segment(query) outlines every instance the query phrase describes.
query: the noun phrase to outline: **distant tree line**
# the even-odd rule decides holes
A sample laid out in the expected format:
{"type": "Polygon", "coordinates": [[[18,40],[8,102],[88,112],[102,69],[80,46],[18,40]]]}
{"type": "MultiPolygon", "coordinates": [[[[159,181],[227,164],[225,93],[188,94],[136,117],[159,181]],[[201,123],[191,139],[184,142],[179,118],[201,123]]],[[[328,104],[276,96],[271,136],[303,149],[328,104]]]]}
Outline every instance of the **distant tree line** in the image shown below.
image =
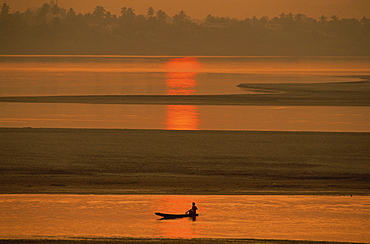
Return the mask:
{"type": "Polygon", "coordinates": [[[84,14],[78,13],[72,8],[68,9],[61,8],[51,1],[34,10],[28,9],[24,12],[12,12],[11,7],[6,2],[1,6],[0,21],[0,54],[118,54],[129,55],[133,54],[158,55],[370,55],[370,19],[365,17],[361,19],[344,19],[334,15],[330,17],[322,15],[315,19],[302,14],[284,14],[271,18],[267,17],[239,19],[209,15],[204,20],[194,20],[183,11],[179,12],[171,17],[164,11],[149,7],[145,15],[135,13],[134,9],[130,7],[122,7],[119,15],[112,14],[102,6],[96,6],[93,12],[84,14]]]}

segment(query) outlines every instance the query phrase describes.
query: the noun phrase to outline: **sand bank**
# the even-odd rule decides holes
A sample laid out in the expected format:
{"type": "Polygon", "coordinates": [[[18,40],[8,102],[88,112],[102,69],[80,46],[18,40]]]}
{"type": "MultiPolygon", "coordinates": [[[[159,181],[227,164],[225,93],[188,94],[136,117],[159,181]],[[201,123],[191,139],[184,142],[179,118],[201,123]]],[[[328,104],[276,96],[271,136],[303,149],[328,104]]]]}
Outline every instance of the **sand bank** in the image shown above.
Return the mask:
{"type": "Polygon", "coordinates": [[[165,105],[234,105],[265,106],[370,106],[370,95],[367,94],[359,96],[351,94],[333,95],[325,95],[325,97],[312,96],[308,96],[304,94],[297,95],[285,94],[255,94],[251,95],[247,94],[248,95],[188,95],[184,96],[158,95],[113,95],[61,96],[35,96],[13,97],[0,97],[0,102],[34,103],[77,103],[100,104],[142,104],[165,105]]]}
{"type": "Polygon", "coordinates": [[[141,239],[131,238],[117,239],[111,238],[113,239],[97,239],[75,240],[23,240],[19,239],[7,240],[0,240],[1,244],[58,244],[93,244],[112,243],[123,244],[138,243],[159,244],[157,243],[166,244],[178,244],[182,243],[189,244],[233,244],[237,243],[256,244],[320,244],[333,244],[338,242],[299,241],[283,240],[271,240],[237,239],[141,239]]]}
{"type": "Polygon", "coordinates": [[[238,87],[247,90],[264,92],[255,94],[221,95],[180,95],[176,96],[166,95],[104,95],[70,96],[30,96],[8,97],[0,97],[0,102],[46,103],[79,103],[102,104],[157,104],[166,105],[170,104],[177,105],[250,105],[273,106],[370,106],[370,82],[367,80],[356,82],[328,83],[284,84],[239,84],[238,87]]]}
{"type": "Polygon", "coordinates": [[[172,131],[150,130],[107,130],[85,129],[14,129],[0,128],[0,193],[62,193],[85,194],[341,194],[370,194],[370,133],[322,133],[300,132],[259,132],[237,131],[172,131]]]}

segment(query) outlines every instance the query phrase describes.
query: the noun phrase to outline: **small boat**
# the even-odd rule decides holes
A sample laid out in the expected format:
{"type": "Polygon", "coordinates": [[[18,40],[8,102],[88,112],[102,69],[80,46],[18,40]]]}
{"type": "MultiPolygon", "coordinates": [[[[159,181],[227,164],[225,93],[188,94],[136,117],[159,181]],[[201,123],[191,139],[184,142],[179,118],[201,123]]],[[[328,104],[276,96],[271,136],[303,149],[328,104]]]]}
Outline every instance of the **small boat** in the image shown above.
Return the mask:
{"type": "Polygon", "coordinates": [[[173,219],[178,218],[193,217],[193,218],[197,216],[199,216],[199,214],[172,214],[156,213],[155,214],[164,218],[165,219],[173,219]]]}

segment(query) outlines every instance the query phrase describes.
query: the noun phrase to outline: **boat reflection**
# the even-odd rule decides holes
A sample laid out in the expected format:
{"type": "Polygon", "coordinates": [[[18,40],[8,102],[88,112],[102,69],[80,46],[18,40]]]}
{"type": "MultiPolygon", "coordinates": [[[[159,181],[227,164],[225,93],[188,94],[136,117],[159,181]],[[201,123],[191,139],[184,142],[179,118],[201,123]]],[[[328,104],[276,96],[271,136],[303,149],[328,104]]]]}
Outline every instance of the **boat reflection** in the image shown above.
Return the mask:
{"type": "MultiPolygon", "coordinates": [[[[167,95],[193,95],[195,92],[196,80],[195,78],[200,66],[200,64],[196,58],[175,58],[171,59],[165,64],[165,68],[167,71],[166,78],[166,82],[168,89],[167,95]]],[[[197,106],[191,105],[167,105],[166,128],[168,130],[198,130],[199,123],[198,114],[198,110],[197,106]]]]}
{"type": "MultiPolygon", "coordinates": [[[[174,218],[163,218],[159,219],[157,226],[159,235],[168,238],[185,238],[189,239],[198,237],[198,233],[202,232],[202,227],[197,224],[196,217],[174,218]],[[167,221],[161,221],[165,219],[167,221]]],[[[168,213],[184,213],[190,207],[190,203],[195,200],[200,203],[203,203],[203,198],[200,196],[195,197],[190,195],[161,195],[163,196],[158,196],[155,200],[156,209],[168,213]]]]}
{"type": "Polygon", "coordinates": [[[159,213],[155,213],[156,215],[161,217],[160,221],[161,220],[171,220],[175,219],[188,218],[192,220],[192,221],[196,221],[196,217],[200,215],[198,214],[194,215],[186,214],[169,214],[159,213]]]}

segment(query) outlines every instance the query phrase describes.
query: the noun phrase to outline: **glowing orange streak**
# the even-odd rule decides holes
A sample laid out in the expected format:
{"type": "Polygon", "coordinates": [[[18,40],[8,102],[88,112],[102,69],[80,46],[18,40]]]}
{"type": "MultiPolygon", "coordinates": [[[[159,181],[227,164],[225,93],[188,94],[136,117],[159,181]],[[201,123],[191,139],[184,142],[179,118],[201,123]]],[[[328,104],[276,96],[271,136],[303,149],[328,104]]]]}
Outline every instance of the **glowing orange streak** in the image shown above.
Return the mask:
{"type": "Polygon", "coordinates": [[[191,88],[195,87],[196,83],[196,80],[194,79],[194,75],[191,74],[191,77],[189,74],[185,73],[168,73],[167,77],[167,81],[166,83],[168,87],[173,88],[191,88]]]}
{"type": "MultiPolygon", "coordinates": [[[[199,68],[199,62],[194,58],[176,58],[172,59],[166,63],[165,68],[169,71],[166,75],[166,83],[169,88],[167,92],[168,95],[191,95],[195,93],[196,80],[195,77],[199,68]]],[[[199,121],[198,116],[197,107],[189,105],[169,105],[167,109],[166,130],[198,130],[199,121]]]]}
{"type": "Polygon", "coordinates": [[[166,129],[169,130],[198,130],[199,122],[197,108],[197,106],[189,105],[168,105],[167,108],[167,114],[166,125],[167,125],[166,129]]]}

